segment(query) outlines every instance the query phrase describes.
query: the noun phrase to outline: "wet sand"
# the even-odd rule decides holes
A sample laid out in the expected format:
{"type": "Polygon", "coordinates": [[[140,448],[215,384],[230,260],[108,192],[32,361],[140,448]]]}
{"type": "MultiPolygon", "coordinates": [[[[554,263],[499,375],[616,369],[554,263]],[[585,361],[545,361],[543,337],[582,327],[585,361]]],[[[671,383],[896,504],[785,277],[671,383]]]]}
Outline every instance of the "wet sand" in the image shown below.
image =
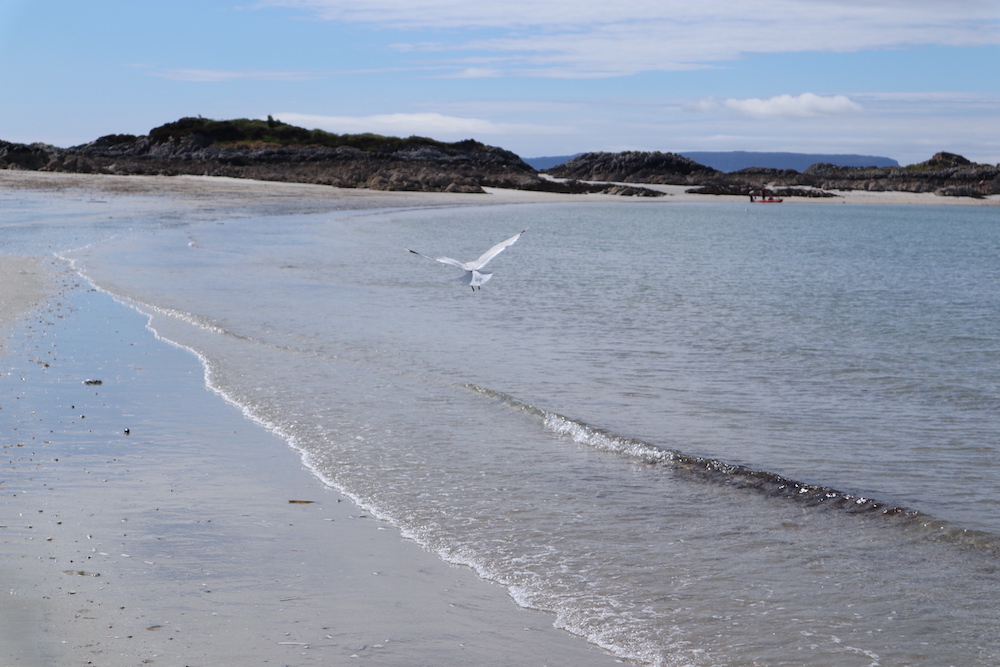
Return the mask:
{"type": "Polygon", "coordinates": [[[37,305],[44,299],[52,285],[52,276],[49,269],[44,266],[44,257],[3,256],[0,266],[0,352],[3,348],[5,328],[16,321],[24,313],[37,305]]]}
{"type": "Polygon", "coordinates": [[[553,628],[551,616],[518,608],[502,588],[480,580],[470,569],[448,565],[365,513],[307,472],[287,445],[205,388],[202,365],[191,353],[156,339],[144,326],[145,317],[65,275],[56,298],[13,339],[0,392],[4,428],[15,436],[3,446],[2,578],[9,591],[2,604],[2,664],[21,665],[313,665],[342,664],[353,658],[383,665],[444,664],[609,665],[615,660],[585,642],[553,628]]]}
{"type": "MultiPolygon", "coordinates": [[[[95,290],[54,258],[0,256],[0,328],[8,342],[0,352],[0,427],[4,432],[0,479],[0,583],[6,593],[0,601],[0,664],[36,667],[44,665],[323,665],[370,662],[381,665],[611,665],[616,659],[585,641],[553,627],[553,616],[517,607],[504,588],[481,580],[471,569],[446,564],[311,476],[288,445],[206,388],[203,367],[194,354],[159,340],[145,327],[146,317],[95,290]]],[[[208,179],[144,179],[12,174],[1,185],[47,189],[55,195],[82,192],[157,198],[185,210],[279,206],[283,211],[454,204],[455,196],[340,192],[327,188],[208,179]]]]}

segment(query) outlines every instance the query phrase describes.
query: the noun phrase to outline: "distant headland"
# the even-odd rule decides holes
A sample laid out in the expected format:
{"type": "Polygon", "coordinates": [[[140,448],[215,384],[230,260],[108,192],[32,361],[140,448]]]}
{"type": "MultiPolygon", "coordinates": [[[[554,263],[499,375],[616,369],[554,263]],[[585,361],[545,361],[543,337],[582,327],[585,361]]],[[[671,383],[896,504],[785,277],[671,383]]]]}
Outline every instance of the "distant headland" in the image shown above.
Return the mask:
{"type": "Polygon", "coordinates": [[[0,169],[130,175],[169,175],[190,174],[331,185],[338,187],[409,191],[482,193],[486,187],[566,193],[600,193],[633,196],[663,196],[663,192],[642,186],[652,184],[684,185],[697,194],[744,194],[762,187],[782,196],[833,196],[830,190],[929,192],[944,196],[983,197],[1000,193],[1000,169],[994,165],[975,164],[961,156],[942,152],[923,163],[903,167],[882,162],[890,159],[871,156],[835,156],[862,160],[855,166],[821,161],[831,157],[783,153],[786,165],[791,154],[811,162],[801,170],[768,166],[775,153],[722,153],[686,154],[653,152],[581,153],[554,165],[530,164],[510,151],[471,139],[450,143],[414,136],[402,138],[368,134],[343,135],[293,126],[272,118],[223,120],[187,117],[151,129],[147,135],[112,134],[79,146],[60,148],[43,144],[19,144],[0,141],[0,169]],[[748,162],[754,165],[733,170],[727,167],[748,162]],[[691,158],[697,154],[715,167],[691,158]]]}

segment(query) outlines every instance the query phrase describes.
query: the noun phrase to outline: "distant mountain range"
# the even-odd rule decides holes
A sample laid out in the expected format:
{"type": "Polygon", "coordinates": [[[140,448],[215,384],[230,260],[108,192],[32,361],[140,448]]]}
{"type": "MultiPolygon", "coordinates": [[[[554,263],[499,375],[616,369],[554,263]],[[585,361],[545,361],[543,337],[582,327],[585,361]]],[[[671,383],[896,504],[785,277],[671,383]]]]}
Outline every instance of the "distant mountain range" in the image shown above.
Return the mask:
{"type": "MultiPolygon", "coordinates": [[[[781,152],[762,152],[731,151],[727,152],[680,152],[679,154],[701,164],[723,172],[732,172],[751,167],[760,167],[774,169],[792,169],[802,172],[812,165],[819,163],[845,167],[900,167],[899,163],[894,159],[885,157],[849,154],[816,154],[781,152]]],[[[524,161],[535,169],[541,171],[563,164],[577,155],[524,158],[524,161]]]]}
{"type": "Polygon", "coordinates": [[[899,163],[893,159],[886,157],[850,154],[814,154],[783,152],[757,152],[733,151],[731,152],[684,152],[680,154],[702,164],[727,173],[751,167],[759,167],[775,169],[793,169],[802,173],[814,164],[829,164],[842,167],[900,167],[899,163]]]}
{"type": "Polygon", "coordinates": [[[582,153],[571,155],[537,157],[531,158],[522,158],[524,162],[533,168],[538,171],[543,171],[563,164],[582,153]]]}

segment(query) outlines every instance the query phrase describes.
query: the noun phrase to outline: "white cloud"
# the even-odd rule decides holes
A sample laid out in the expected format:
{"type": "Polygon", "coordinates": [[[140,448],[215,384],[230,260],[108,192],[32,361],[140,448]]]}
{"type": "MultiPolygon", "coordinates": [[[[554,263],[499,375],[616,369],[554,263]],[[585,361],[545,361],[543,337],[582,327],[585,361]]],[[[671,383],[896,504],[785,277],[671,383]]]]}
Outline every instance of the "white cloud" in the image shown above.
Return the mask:
{"type": "Polygon", "coordinates": [[[508,0],[502,3],[472,3],[467,0],[370,0],[360,3],[355,0],[261,0],[257,6],[281,6],[306,10],[325,20],[379,24],[400,28],[538,28],[575,30],[610,24],[669,21],[690,26],[707,20],[752,26],[774,23],[786,25],[791,21],[811,25],[828,26],[847,21],[896,25],[900,31],[918,28],[928,33],[945,34],[955,30],[987,33],[992,29],[982,21],[998,21],[997,8],[992,0],[957,0],[946,5],[936,0],[869,0],[865,2],[852,0],[746,0],[736,8],[730,0],[701,0],[697,4],[686,0],[637,0],[617,5],[610,12],[606,0],[508,0]]]}
{"type": "MultiPolygon", "coordinates": [[[[321,19],[411,31],[431,30],[454,33],[444,42],[416,42],[397,46],[415,51],[491,53],[499,60],[491,66],[543,76],[604,76],[643,71],[685,69],[739,58],[753,53],[842,52],[926,45],[968,46],[1000,43],[1000,15],[995,0],[958,0],[948,3],[930,0],[748,0],[736,6],[729,0],[635,0],[608,8],[606,0],[507,0],[502,3],[470,2],[463,0],[275,0],[260,0],[258,6],[280,6],[309,12],[321,19]]],[[[454,63],[459,72],[469,65],[454,63]]]]}
{"type": "Polygon", "coordinates": [[[239,71],[200,69],[169,69],[149,72],[154,76],[181,81],[214,83],[241,80],[279,81],[303,81],[318,78],[317,75],[300,72],[239,71]]]}
{"type": "Polygon", "coordinates": [[[844,95],[822,96],[811,93],[804,93],[796,96],[786,94],[764,99],[754,98],[725,100],[723,107],[745,115],[758,117],[803,118],[825,116],[838,116],[859,113],[864,109],[844,95]]]}
{"type": "Polygon", "coordinates": [[[361,116],[333,116],[304,114],[292,112],[274,113],[274,117],[286,123],[338,133],[364,133],[368,132],[396,136],[420,135],[447,139],[477,137],[492,135],[526,134],[531,135],[563,133],[566,128],[529,124],[499,123],[484,119],[449,116],[436,113],[402,113],[361,116]]]}
{"type": "Polygon", "coordinates": [[[502,71],[493,68],[483,67],[469,67],[454,74],[450,75],[450,78],[493,78],[502,76],[502,71]]]}

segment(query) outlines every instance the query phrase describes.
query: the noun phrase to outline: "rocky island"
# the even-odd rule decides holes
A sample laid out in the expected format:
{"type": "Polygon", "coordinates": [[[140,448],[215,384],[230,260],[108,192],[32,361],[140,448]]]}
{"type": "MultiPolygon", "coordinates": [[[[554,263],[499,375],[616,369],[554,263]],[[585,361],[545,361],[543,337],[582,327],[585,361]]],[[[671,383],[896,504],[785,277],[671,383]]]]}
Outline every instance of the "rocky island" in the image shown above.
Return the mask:
{"type": "Polygon", "coordinates": [[[642,188],[558,182],[544,178],[512,152],[470,139],[450,144],[423,137],[396,138],[372,134],[343,135],[297,127],[269,117],[266,121],[243,119],[221,121],[189,117],[154,128],[145,136],[111,134],[80,146],[61,148],[40,144],[23,145],[0,141],[0,168],[63,172],[128,175],[202,175],[329,185],[338,187],[404,191],[482,193],[484,187],[571,193],[584,192],[606,192],[610,194],[640,194],[642,188]]]}
{"type": "Polygon", "coordinates": [[[151,129],[147,135],[112,134],[76,147],[60,148],[43,144],[19,144],[0,141],[0,169],[127,175],[202,175],[315,184],[389,191],[483,193],[486,187],[573,194],[596,193],[626,196],[663,196],[665,192],[644,185],[689,185],[691,194],[742,195],[765,187],[777,196],[831,197],[831,190],[895,191],[981,198],[1000,193],[1000,170],[997,166],[976,164],[958,155],[940,152],[927,162],[905,167],[847,167],[816,163],[803,171],[756,167],[725,173],[675,153],[650,152],[584,153],[541,174],[513,152],[470,139],[452,144],[418,136],[400,138],[369,134],[343,135],[293,126],[270,117],[265,120],[213,120],[200,117],[188,117],[151,129]]]}
{"type": "Polygon", "coordinates": [[[814,164],[802,172],[790,169],[752,168],[726,173],[707,167],[679,154],[654,152],[624,152],[620,153],[585,153],[547,171],[553,177],[596,181],[699,186],[688,191],[701,194],[745,195],[750,191],[766,187],[777,196],[805,196],[818,197],[833,196],[829,190],[860,190],[878,192],[932,193],[943,196],[964,196],[980,198],[1000,193],[1000,168],[995,165],[976,164],[959,155],[941,152],[925,162],[904,167],[846,167],[827,164],[814,164]]]}

